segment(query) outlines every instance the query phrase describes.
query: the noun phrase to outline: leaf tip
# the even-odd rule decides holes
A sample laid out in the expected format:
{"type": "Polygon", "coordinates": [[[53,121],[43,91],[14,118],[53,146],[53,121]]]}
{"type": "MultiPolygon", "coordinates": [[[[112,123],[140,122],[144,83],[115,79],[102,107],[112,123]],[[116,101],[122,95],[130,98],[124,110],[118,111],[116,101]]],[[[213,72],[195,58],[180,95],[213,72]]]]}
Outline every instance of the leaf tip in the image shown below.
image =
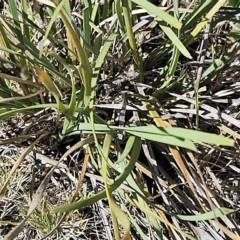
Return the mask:
{"type": "Polygon", "coordinates": [[[44,72],[44,70],[42,68],[38,67],[35,68],[37,74],[41,81],[41,76],[43,76],[44,72]]]}

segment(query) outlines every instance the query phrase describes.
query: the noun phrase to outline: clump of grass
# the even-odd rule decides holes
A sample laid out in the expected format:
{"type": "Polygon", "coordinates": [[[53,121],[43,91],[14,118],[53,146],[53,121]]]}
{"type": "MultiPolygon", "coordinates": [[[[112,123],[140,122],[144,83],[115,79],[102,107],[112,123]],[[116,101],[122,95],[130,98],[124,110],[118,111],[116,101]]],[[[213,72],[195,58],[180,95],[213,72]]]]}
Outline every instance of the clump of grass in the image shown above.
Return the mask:
{"type": "MultiPolygon", "coordinates": [[[[73,6],[70,1],[41,1],[34,6],[24,0],[20,4],[6,3],[5,10],[6,14],[1,16],[0,34],[1,38],[2,63],[0,98],[0,120],[5,121],[11,116],[22,113],[21,122],[12,130],[17,136],[2,140],[2,144],[11,144],[27,147],[14,164],[1,191],[3,197],[8,191],[6,187],[15,173],[21,171],[19,167],[25,157],[33,152],[37,158],[53,167],[44,174],[29,204],[24,207],[19,204],[24,216],[20,224],[6,235],[5,239],[16,237],[27,223],[45,234],[57,233],[56,228],[60,228],[69,216],[70,211],[84,211],[90,207],[93,213],[93,206],[97,207],[105,231],[100,238],[117,239],[149,239],[193,239],[204,229],[216,238],[228,237],[234,239],[238,234],[236,225],[236,221],[233,216],[236,206],[232,200],[227,202],[211,189],[215,188],[223,194],[220,174],[228,167],[223,164],[225,159],[237,154],[237,150],[233,147],[235,139],[240,137],[233,131],[240,126],[235,118],[229,114],[233,106],[225,111],[222,105],[216,106],[215,98],[234,95],[238,90],[233,80],[219,78],[219,74],[235,60],[240,46],[226,36],[231,30],[225,22],[237,20],[227,13],[226,1],[183,2],[172,1],[172,5],[157,6],[147,1],[107,1],[102,2],[76,1],[73,6]],[[62,199],[52,205],[49,195],[44,195],[44,189],[57,183],[63,186],[68,181],[67,189],[60,195],[62,199]],[[231,51],[210,34],[215,31],[223,31],[227,46],[232,45],[231,51]],[[218,164],[214,163],[209,156],[217,156],[218,164]],[[232,91],[225,90],[223,84],[229,85],[232,91]],[[144,219],[145,225],[138,221],[139,217],[144,219]],[[88,194],[82,194],[84,185],[88,194]],[[17,88],[12,87],[12,82],[17,83],[17,88]],[[199,221],[202,225],[201,230],[197,227],[199,221]],[[101,210],[104,205],[108,213],[101,210]],[[227,123],[220,123],[222,118],[227,123]],[[209,178],[214,184],[209,185],[209,178]],[[232,129],[226,124],[232,124],[232,129]],[[60,217],[55,213],[61,213],[60,217]]],[[[94,238],[100,234],[101,227],[96,227],[94,238]]],[[[89,236],[86,229],[78,236],[89,236]]],[[[221,102],[225,104],[224,99],[217,99],[221,102]]]]}

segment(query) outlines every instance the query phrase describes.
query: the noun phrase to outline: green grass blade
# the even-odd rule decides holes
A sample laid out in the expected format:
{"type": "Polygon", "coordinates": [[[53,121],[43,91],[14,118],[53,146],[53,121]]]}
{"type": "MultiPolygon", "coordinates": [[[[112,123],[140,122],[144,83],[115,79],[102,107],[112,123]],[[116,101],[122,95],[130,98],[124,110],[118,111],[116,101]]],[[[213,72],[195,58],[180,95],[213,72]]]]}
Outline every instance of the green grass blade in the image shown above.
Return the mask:
{"type": "Polygon", "coordinates": [[[182,139],[170,136],[165,135],[159,135],[150,133],[142,132],[138,132],[126,130],[126,132],[127,132],[135,136],[136,136],[149,140],[158,142],[167,144],[181,147],[192,150],[193,151],[197,151],[197,150],[194,144],[189,139],[185,139],[183,137],[182,139]]]}
{"type": "Polygon", "coordinates": [[[28,11],[29,13],[28,5],[28,1],[24,0],[21,0],[22,11],[23,25],[23,30],[24,34],[27,39],[30,39],[30,33],[29,29],[28,24],[27,24],[25,19],[29,18],[28,17],[28,11]]]}
{"type": "Polygon", "coordinates": [[[173,31],[172,29],[167,26],[164,22],[160,22],[159,25],[171,41],[178,49],[183,55],[190,59],[192,59],[192,58],[190,54],[183,43],[180,40],[177,36],[173,31]]]}
{"type": "MultiPolygon", "coordinates": [[[[87,43],[91,43],[90,35],[91,27],[89,26],[90,16],[90,9],[87,7],[85,7],[83,11],[83,38],[87,43]]],[[[86,53],[91,53],[87,50],[86,48],[86,53]]],[[[89,58],[90,55],[91,54],[87,54],[89,58]]]]}
{"type": "MultiPolygon", "coordinates": [[[[52,108],[57,109],[58,105],[56,104],[37,104],[39,105],[30,106],[22,108],[13,109],[5,108],[6,109],[2,108],[1,111],[0,116],[0,120],[1,120],[14,114],[17,113],[33,112],[34,110],[39,109],[52,108]]],[[[82,114],[86,114],[87,112],[83,109],[78,109],[78,112],[82,114]]],[[[64,106],[67,107],[67,105],[64,106]]]]}
{"type": "Polygon", "coordinates": [[[39,53],[39,57],[41,58],[43,53],[44,43],[47,38],[52,27],[55,22],[57,17],[59,13],[62,9],[66,1],[67,0],[62,0],[60,3],[55,9],[51,17],[50,21],[46,30],[44,36],[41,46],[39,53]]]}
{"type": "Polygon", "coordinates": [[[197,215],[191,216],[187,216],[174,214],[175,217],[182,220],[189,221],[201,221],[212,220],[226,215],[230,214],[234,212],[236,212],[236,210],[225,208],[221,207],[223,208],[216,208],[215,210],[205,213],[197,215]]]}
{"type": "MultiPolygon", "coordinates": [[[[209,11],[213,7],[216,2],[211,0],[207,0],[205,1],[201,1],[194,10],[194,11],[187,16],[183,21],[183,25],[182,30],[183,32],[187,30],[192,26],[197,23],[197,21],[209,11]]],[[[191,5],[194,4],[195,1],[192,1],[191,5]]]]}
{"type": "Polygon", "coordinates": [[[80,62],[79,67],[79,71],[80,71],[84,87],[85,94],[84,97],[84,102],[86,107],[87,107],[89,103],[92,90],[91,87],[91,82],[92,70],[85,51],[80,42],[78,35],[74,30],[74,28],[71,23],[71,16],[67,15],[66,11],[63,11],[61,8],[60,14],[62,21],[63,21],[68,33],[68,39],[73,45],[76,50],[79,62],[80,62]]]}
{"type": "Polygon", "coordinates": [[[184,45],[187,46],[191,43],[192,43],[194,39],[202,30],[206,25],[207,23],[214,15],[220,8],[221,7],[225,4],[226,0],[218,0],[215,5],[208,11],[210,12],[205,13],[205,15],[201,21],[201,22],[197,24],[197,25],[186,40],[185,42],[184,40],[184,45]]]}
{"type": "MultiPolygon", "coordinates": [[[[94,124],[94,127],[97,133],[105,133],[112,130],[122,130],[126,131],[132,135],[138,136],[142,138],[148,139],[153,141],[162,142],[167,144],[185,147],[189,144],[190,149],[195,150],[196,149],[191,141],[208,143],[213,144],[229,146],[233,146],[234,141],[225,137],[214,134],[202,132],[194,130],[187,129],[181,128],[169,128],[171,127],[160,128],[153,126],[128,127],[109,126],[102,124],[94,124]]],[[[72,131],[82,131],[86,133],[92,133],[92,127],[90,123],[81,123],[79,127],[75,127],[72,131]]]]}
{"type": "Polygon", "coordinates": [[[144,134],[147,133],[153,135],[157,138],[157,136],[170,136],[182,139],[188,139],[192,141],[205,142],[205,143],[222,145],[229,146],[233,146],[234,142],[232,139],[229,139],[225,137],[214,134],[206,133],[198,131],[188,129],[180,128],[158,128],[154,126],[143,126],[139,127],[136,127],[120,128],[126,131],[131,131],[131,133],[138,132],[144,139],[144,134]]]}
{"type": "Polygon", "coordinates": [[[143,70],[143,66],[142,59],[139,54],[137,48],[136,41],[133,33],[132,24],[129,8],[128,4],[128,0],[123,0],[122,3],[123,12],[124,16],[127,33],[129,41],[129,45],[132,51],[133,58],[137,68],[140,75],[140,82],[142,82],[144,81],[143,70]]]}
{"type": "Polygon", "coordinates": [[[160,21],[162,20],[172,26],[178,29],[180,29],[182,26],[182,24],[175,18],[169,14],[157,7],[151,3],[145,0],[140,0],[142,1],[136,0],[130,0],[133,2],[137,4],[143,8],[143,9],[147,10],[149,14],[153,14],[157,16],[157,20],[160,21]]]}
{"type": "Polygon", "coordinates": [[[130,152],[134,144],[135,138],[134,136],[130,136],[127,141],[126,145],[123,152],[122,153],[115,164],[117,164],[124,160],[128,155],[130,152]]]}
{"type": "Polygon", "coordinates": [[[19,20],[19,18],[17,6],[15,2],[10,0],[11,1],[8,1],[10,9],[14,22],[14,32],[16,35],[19,41],[23,44],[24,42],[22,37],[23,35],[22,36],[21,26],[19,20]]]}

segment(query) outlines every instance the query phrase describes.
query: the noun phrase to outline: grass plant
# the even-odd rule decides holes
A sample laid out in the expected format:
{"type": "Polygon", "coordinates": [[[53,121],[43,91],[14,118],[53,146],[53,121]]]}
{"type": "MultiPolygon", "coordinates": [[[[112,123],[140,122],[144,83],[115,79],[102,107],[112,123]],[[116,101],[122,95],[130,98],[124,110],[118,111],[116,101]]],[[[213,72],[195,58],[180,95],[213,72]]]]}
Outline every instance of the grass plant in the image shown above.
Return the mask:
{"type": "Polygon", "coordinates": [[[0,200],[2,232],[4,239],[67,239],[67,235],[75,239],[204,239],[239,239],[239,196],[236,188],[239,182],[239,120],[238,116],[239,94],[238,73],[235,68],[239,65],[239,3],[228,0],[184,1],[110,0],[99,1],[81,0],[70,1],[64,0],[12,1],[5,1],[0,16],[0,160],[1,176],[0,200]],[[16,199],[10,193],[17,184],[16,199]]]}

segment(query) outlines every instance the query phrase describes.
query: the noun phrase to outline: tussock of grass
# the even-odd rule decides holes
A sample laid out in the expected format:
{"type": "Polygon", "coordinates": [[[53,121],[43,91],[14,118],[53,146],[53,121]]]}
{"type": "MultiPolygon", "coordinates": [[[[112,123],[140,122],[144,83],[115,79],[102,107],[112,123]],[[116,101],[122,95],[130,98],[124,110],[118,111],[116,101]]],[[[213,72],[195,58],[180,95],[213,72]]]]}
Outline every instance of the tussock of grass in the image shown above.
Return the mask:
{"type": "Polygon", "coordinates": [[[239,223],[239,145],[239,74],[238,11],[238,5],[232,1],[187,1],[159,3],[144,1],[102,1],[94,3],[90,1],[40,1],[33,4],[23,0],[19,2],[5,1],[0,18],[0,212],[0,235],[5,239],[121,239],[166,239],[239,239],[239,223]]]}

